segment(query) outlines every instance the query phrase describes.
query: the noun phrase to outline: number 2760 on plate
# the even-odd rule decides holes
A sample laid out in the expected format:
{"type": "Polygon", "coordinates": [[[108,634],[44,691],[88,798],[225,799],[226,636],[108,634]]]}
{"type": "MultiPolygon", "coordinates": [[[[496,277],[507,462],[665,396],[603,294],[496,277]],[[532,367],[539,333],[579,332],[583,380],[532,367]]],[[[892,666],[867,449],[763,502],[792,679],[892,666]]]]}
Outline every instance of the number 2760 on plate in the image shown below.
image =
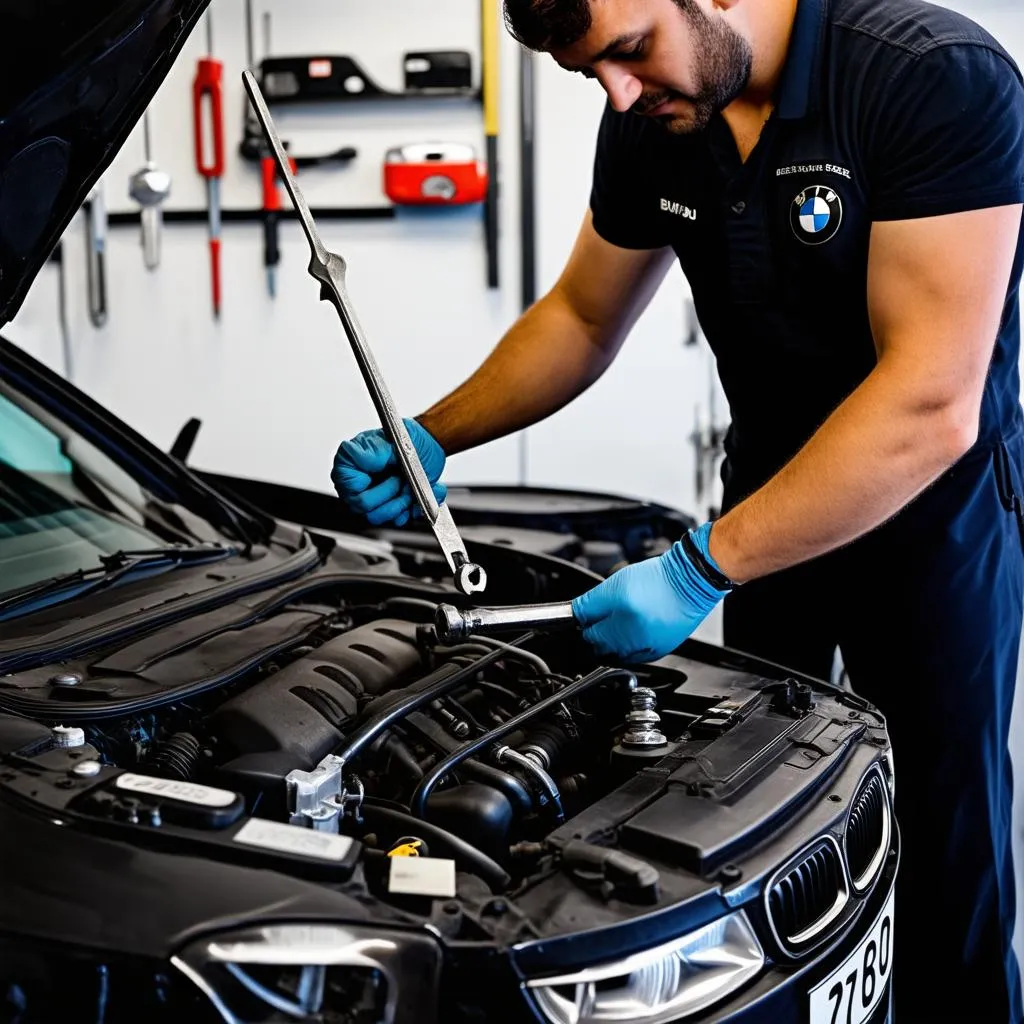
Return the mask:
{"type": "Polygon", "coordinates": [[[887,903],[876,919],[868,935],[844,962],[810,992],[810,1024],[861,1024],[868,1019],[879,1003],[892,970],[893,948],[894,894],[890,893],[887,903]]]}

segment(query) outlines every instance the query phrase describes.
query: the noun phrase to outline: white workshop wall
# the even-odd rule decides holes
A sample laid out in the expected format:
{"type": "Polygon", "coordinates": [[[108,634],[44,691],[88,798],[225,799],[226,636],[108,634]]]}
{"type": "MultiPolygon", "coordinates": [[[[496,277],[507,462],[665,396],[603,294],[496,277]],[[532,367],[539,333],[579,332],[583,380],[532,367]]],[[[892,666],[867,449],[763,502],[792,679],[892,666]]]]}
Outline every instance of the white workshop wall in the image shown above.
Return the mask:
{"type": "MultiPolygon", "coordinates": [[[[705,344],[684,346],[688,287],[677,265],[673,268],[606,375],[578,400],[529,432],[528,461],[531,483],[601,489],[661,501],[697,514],[694,490],[695,458],[691,440],[697,407],[707,411],[712,378],[710,356],[705,344]]],[[[538,237],[540,289],[550,287],[559,275],[589,204],[593,146],[605,96],[598,83],[565,73],[550,58],[540,57],[537,62],[538,128],[538,237]]],[[[717,405],[725,415],[724,400],[717,405]]]]}
{"type": "MultiPolygon", "coordinates": [[[[211,319],[205,226],[166,226],[163,263],[155,274],[144,271],[134,228],[112,228],[109,235],[110,324],[92,329],[85,311],[84,240],[77,220],[67,238],[68,307],[77,382],[158,443],[167,447],[186,418],[196,414],[205,421],[193,457],[196,465],[328,490],[330,458],[339,439],[376,422],[335,314],[317,299],[317,285],[305,274],[306,248],[296,224],[283,224],[278,300],[265,293],[259,224],[224,225],[224,313],[219,325],[211,319]]],[[[482,223],[478,209],[402,215],[394,222],[322,221],[326,242],[348,259],[351,295],[401,410],[413,415],[473,370],[519,311],[517,46],[503,33],[501,158],[502,290],[485,289],[482,223]]],[[[702,515],[694,494],[694,451],[689,438],[698,414],[706,421],[714,391],[719,424],[728,416],[704,345],[684,347],[686,284],[675,268],[611,369],[585,396],[527,435],[529,483],[612,490],[666,502],[702,515]]],[[[477,5],[466,0],[381,0],[373,5],[327,0],[254,2],[256,58],[263,56],[262,11],[272,12],[271,52],[350,52],[383,87],[401,88],[401,54],[408,49],[462,47],[479,56],[477,5]]],[[[563,72],[544,56],[536,58],[539,284],[542,291],[554,281],[572,244],[588,198],[594,137],[604,97],[597,85],[563,72]]],[[[482,143],[481,112],[477,104],[346,107],[344,115],[282,114],[280,124],[307,152],[353,143],[361,152],[353,167],[304,171],[301,181],[313,206],[380,204],[380,158],[388,145],[434,137],[482,143]]],[[[203,182],[193,170],[190,87],[196,60],[206,49],[205,23],[200,24],[151,108],[155,158],[175,177],[169,208],[200,208],[206,203],[203,182]]],[[[260,198],[256,170],[235,155],[243,105],[239,73],[245,61],[244,0],[213,0],[214,51],[226,63],[226,116],[229,138],[224,206],[257,206],[260,198]]],[[[46,267],[8,335],[59,369],[62,360],[56,313],[56,271],[46,267]]],[[[450,461],[452,481],[517,481],[520,439],[511,438],[450,461]]],[[[1024,12],[1018,0],[950,0],[989,28],[1024,63],[1024,12]]],[[[105,178],[110,207],[128,210],[127,178],[142,162],[141,131],[135,131],[105,178]]]]}
{"type": "MultiPolygon", "coordinates": [[[[324,489],[337,440],[376,422],[334,312],[317,301],[318,288],[305,272],[307,253],[298,225],[283,223],[277,301],[265,295],[260,225],[225,223],[223,231],[224,300],[219,324],[210,315],[206,230],[202,225],[165,224],[162,265],[154,274],[144,271],[135,228],[111,227],[107,244],[110,320],[101,330],[91,327],[85,306],[83,226],[78,218],[66,237],[67,296],[75,381],[164,447],[190,415],[205,421],[192,457],[198,466],[324,489]]],[[[518,46],[502,32],[501,163],[501,292],[485,288],[483,232],[479,209],[400,215],[397,221],[320,221],[325,241],[348,259],[350,293],[401,410],[416,413],[469,374],[519,313],[518,188],[518,46]]],[[[614,367],[582,401],[528,434],[528,482],[615,490],[692,508],[693,462],[689,436],[707,376],[697,349],[682,351],[682,279],[677,270],[614,367]]],[[[351,53],[382,87],[399,90],[404,50],[458,47],[479,55],[478,6],[466,0],[387,0],[371,5],[303,0],[254,3],[255,58],[264,54],[262,13],[271,12],[270,53],[351,53]]],[[[346,106],[343,116],[281,110],[278,123],[300,152],[324,152],[350,142],[361,151],[352,167],[304,170],[300,179],[312,206],[380,205],[380,160],[387,145],[436,137],[483,145],[478,103],[346,106]]],[[[538,240],[541,290],[552,284],[571,245],[587,201],[601,91],[538,57],[538,240]]],[[[200,23],[150,108],[154,158],[174,179],[168,210],[205,208],[204,182],[194,171],[191,135],[191,85],[196,59],[206,52],[205,21],[200,23]]],[[[256,207],[260,198],[257,170],[236,157],[244,97],[238,75],[245,61],[244,0],[213,0],[213,53],[225,63],[225,114],[229,140],[222,201],[225,208],[256,207]]],[[[56,306],[56,269],[42,271],[20,316],[4,332],[59,369],[62,365],[56,306]]],[[[510,438],[452,460],[449,472],[453,481],[518,481],[520,438],[510,438]]],[[[144,161],[140,125],[104,177],[109,209],[131,211],[127,179],[144,161]]]]}
{"type": "MultiPolygon", "coordinates": [[[[196,466],[329,490],[329,468],[338,440],[377,422],[336,314],[306,272],[309,253],[297,223],[283,223],[277,300],[266,295],[259,223],[223,225],[223,309],[219,323],[212,319],[206,225],[164,224],[162,265],[153,273],[143,267],[136,228],[111,226],[108,236],[109,322],[96,330],[87,319],[82,218],[76,218],[65,238],[68,310],[76,382],[164,448],[192,414],[205,421],[192,457],[196,466]]],[[[517,46],[502,36],[501,291],[486,289],[482,215],[478,206],[427,213],[403,211],[394,221],[320,221],[325,242],[348,259],[350,294],[400,409],[414,415],[471,372],[518,312],[517,46]]],[[[479,6],[469,0],[378,0],[372,5],[323,0],[256,4],[256,59],[262,57],[262,9],[273,11],[271,49],[276,56],[291,53],[351,54],[383,88],[402,89],[401,56],[406,50],[452,48],[470,49],[479,76],[479,6]]],[[[382,205],[381,161],[385,147],[410,141],[465,140],[483,148],[482,111],[478,102],[405,102],[335,110],[333,128],[323,112],[287,113],[279,122],[298,152],[325,152],[350,143],[360,150],[353,167],[304,170],[300,180],[312,207],[382,205]]],[[[196,59],[206,52],[205,21],[199,24],[150,108],[154,158],[174,179],[168,209],[205,209],[205,183],[194,171],[191,125],[191,86],[196,59]]],[[[245,21],[243,0],[213,0],[214,55],[225,62],[225,120],[228,137],[223,206],[257,208],[261,200],[257,169],[237,157],[243,102],[240,74],[245,64],[245,21]]],[[[6,335],[59,369],[62,365],[56,301],[56,268],[45,268],[6,335]]],[[[462,479],[513,481],[518,473],[518,442],[513,437],[461,458],[456,469],[462,479]]],[[[127,179],[144,162],[140,124],[103,178],[110,210],[131,210],[127,179]]]]}

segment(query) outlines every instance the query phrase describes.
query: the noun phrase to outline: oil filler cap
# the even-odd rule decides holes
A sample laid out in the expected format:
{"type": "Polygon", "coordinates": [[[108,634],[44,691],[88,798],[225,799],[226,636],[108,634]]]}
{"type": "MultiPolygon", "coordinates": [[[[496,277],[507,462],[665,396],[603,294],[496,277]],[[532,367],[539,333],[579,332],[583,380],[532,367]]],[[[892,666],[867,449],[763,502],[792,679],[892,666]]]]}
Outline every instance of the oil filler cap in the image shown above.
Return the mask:
{"type": "Polygon", "coordinates": [[[426,843],[421,839],[414,837],[403,837],[398,840],[388,852],[387,857],[429,857],[429,849],[426,843]]]}

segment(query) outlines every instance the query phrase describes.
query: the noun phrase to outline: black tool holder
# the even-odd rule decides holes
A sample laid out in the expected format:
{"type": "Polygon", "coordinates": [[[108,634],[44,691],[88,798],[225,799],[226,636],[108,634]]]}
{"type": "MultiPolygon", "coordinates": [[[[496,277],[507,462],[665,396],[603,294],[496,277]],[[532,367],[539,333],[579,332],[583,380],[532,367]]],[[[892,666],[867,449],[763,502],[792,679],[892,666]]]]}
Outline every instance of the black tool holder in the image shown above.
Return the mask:
{"type": "MultiPolygon", "coordinates": [[[[367,74],[355,59],[349,56],[286,56],[264,58],[255,74],[268,106],[293,105],[326,102],[359,102],[449,99],[477,99],[481,94],[471,86],[471,56],[463,51],[419,51],[404,56],[406,91],[398,92],[384,89],[367,74]]],[[[242,141],[238,150],[245,160],[257,161],[267,154],[259,127],[249,107],[246,114],[242,141]]],[[[299,168],[331,159],[351,160],[356,154],[349,146],[323,157],[293,156],[299,168]]]]}

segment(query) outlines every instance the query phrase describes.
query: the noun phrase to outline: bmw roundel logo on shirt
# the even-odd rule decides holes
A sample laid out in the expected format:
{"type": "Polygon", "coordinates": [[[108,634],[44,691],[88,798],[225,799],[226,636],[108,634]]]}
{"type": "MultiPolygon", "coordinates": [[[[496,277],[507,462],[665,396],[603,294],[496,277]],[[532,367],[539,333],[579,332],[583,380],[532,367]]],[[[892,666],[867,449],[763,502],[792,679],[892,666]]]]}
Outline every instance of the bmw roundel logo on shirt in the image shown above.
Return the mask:
{"type": "Polygon", "coordinates": [[[795,235],[802,242],[808,245],[820,245],[834,238],[841,225],[843,214],[842,200],[833,188],[818,185],[806,188],[795,197],[790,207],[790,222],[795,235]]]}

